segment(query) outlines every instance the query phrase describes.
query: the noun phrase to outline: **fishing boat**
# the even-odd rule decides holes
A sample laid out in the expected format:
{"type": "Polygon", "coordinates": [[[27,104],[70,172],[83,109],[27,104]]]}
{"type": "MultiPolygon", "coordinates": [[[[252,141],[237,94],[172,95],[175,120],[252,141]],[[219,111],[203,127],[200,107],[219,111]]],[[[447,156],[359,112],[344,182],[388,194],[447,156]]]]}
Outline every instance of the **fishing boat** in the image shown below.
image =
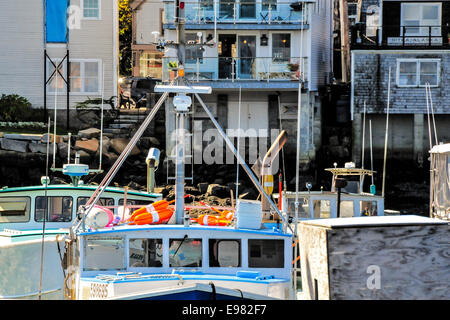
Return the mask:
{"type": "Polygon", "coordinates": [[[100,184],[86,205],[80,207],[79,219],[74,223],[66,240],[67,246],[66,256],[67,264],[64,286],[66,299],[151,299],[178,300],[191,299],[293,299],[293,230],[249,168],[201,98],[199,93],[210,94],[211,87],[195,87],[188,85],[157,85],[155,91],[160,90],[163,94],[107,175],[112,176],[126,156],[127,150],[131,150],[170,92],[175,95],[173,101],[177,118],[176,170],[175,203],[171,204],[164,200],[139,209],[128,220],[121,220],[117,226],[110,228],[92,225],[93,208],[109,181],[100,184]],[[271,206],[281,216],[282,222],[278,227],[264,228],[262,205],[260,201],[238,199],[235,208],[227,210],[207,206],[213,213],[195,218],[190,216],[188,208],[184,202],[184,135],[183,120],[192,104],[189,94],[194,94],[249,177],[271,206]]]}
{"type": "MultiPolygon", "coordinates": [[[[307,186],[308,191],[299,191],[298,196],[299,206],[298,211],[299,219],[319,219],[351,217],[370,216],[399,215],[399,211],[389,210],[385,210],[384,203],[384,197],[375,193],[374,185],[372,183],[370,192],[363,191],[364,176],[372,176],[376,171],[360,168],[355,168],[353,163],[346,163],[344,168],[330,168],[324,169],[332,174],[331,190],[327,191],[311,191],[311,184],[307,182],[307,186]],[[339,188],[337,187],[343,180],[346,185],[339,188]]],[[[289,216],[293,217],[295,212],[296,193],[292,191],[283,191],[281,197],[281,207],[283,211],[287,212],[289,216]]],[[[280,197],[279,193],[273,195],[278,202],[280,197]]]]}
{"type": "MultiPolygon", "coordinates": [[[[61,265],[64,249],[63,235],[67,235],[72,224],[76,219],[78,207],[86,203],[90,196],[97,186],[84,184],[81,178],[89,172],[88,166],[76,163],[69,163],[61,170],[72,179],[72,184],[49,184],[49,176],[41,177],[41,185],[0,189],[0,299],[62,299],[62,285],[64,277],[64,272],[61,265]]],[[[161,194],[131,190],[126,188],[108,187],[104,192],[98,204],[111,206],[111,211],[117,213],[127,212],[135,206],[141,206],[161,199],[161,194]]]]}

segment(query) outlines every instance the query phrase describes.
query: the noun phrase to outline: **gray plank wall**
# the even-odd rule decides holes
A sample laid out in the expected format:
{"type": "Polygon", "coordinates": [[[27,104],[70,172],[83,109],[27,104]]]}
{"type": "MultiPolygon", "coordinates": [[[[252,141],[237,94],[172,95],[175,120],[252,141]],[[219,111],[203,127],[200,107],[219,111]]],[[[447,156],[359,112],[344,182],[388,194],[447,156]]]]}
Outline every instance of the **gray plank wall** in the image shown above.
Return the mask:
{"type": "Polygon", "coordinates": [[[328,245],[328,251],[330,299],[384,299],[388,300],[409,299],[450,299],[450,258],[449,225],[430,225],[428,226],[410,226],[359,228],[327,229],[328,245]],[[379,289],[373,287],[374,268],[371,270],[369,266],[379,267],[379,289]]]}
{"type": "Polygon", "coordinates": [[[421,113],[426,115],[427,111],[427,105],[425,91],[425,87],[399,87],[396,85],[397,75],[397,59],[440,59],[440,73],[439,86],[431,88],[432,97],[433,101],[434,113],[439,114],[448,114],[450,110],[448,102],[450,97],[450,54],[424,51],[423,53],[413,52],[409,53],[399,52],[380,53],[361,50],[353,50],[354,63],[353,78],[354,83],[353,100],[355,113],[362,113],[364,101],[366,101],[368,113],[385,113],[387,108],[388,81],[389,67],[391,67],[391,80],[390,113],[407,114],[421,113]]]}
{"type": "Polygon", "coordinates": [[[315,280],[317,280],[317,293],[318,299],[322,299],[329,300],[329,294],[328,266],[327,255],[327,237],[325,228],[316,227],[303,224],[299,224],[300,242],[300,257],[301,265],[302,285],[301,292],[302,290],[303,299],[311,300],[315,299],[315,280]]]}

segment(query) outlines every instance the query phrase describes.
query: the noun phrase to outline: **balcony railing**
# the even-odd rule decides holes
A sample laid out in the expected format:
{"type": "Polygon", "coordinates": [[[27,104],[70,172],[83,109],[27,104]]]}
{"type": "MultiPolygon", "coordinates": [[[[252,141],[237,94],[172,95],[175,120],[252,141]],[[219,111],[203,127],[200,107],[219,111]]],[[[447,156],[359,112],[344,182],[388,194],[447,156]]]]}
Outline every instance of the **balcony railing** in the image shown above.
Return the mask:
{"type": "MultiPolygon", "coordinates": [[[[301,24],[303,18],[303,24],[307,24],[307,6],[305,6],[305,12],[303,12],[301,5],[296,2],[278,2],[274,0],[247,1],[243,0],[192,0],[185,3],[185,24],[192,24],[234,23],[281,24],[301,24]]],[[[164,24],[170,24],[174,23],[174,16],[175,10],[174,1],[164,2],[164,24]]]]}
{"type": "Polygon", "coordinates": [[[351,27],[351,42],[352,48],[367,47],[445,47],[450,48],[450,27],[446,26],[385,26],[381,27],[375,26],[369,26],[361,25],[360,27],[351,27]]]}
{"type": "MultiPolygon", "coordinates": [[[[308,79],[308,62],[307,58],[296,58],[280,59],[269,57],[243,58],[242,57],[201,57],[203,58],[186,59],[185,64],[185,78],[194,82],[217,81],[228,81],[232,82],[245,81],[299,81],[300,79],[306,82],[308,79]]],[[[172,76],[168,67],[168,62],[178,62],[177,58],[163,57],[163,66],[162,81],[169,81],[172,76]]]]}

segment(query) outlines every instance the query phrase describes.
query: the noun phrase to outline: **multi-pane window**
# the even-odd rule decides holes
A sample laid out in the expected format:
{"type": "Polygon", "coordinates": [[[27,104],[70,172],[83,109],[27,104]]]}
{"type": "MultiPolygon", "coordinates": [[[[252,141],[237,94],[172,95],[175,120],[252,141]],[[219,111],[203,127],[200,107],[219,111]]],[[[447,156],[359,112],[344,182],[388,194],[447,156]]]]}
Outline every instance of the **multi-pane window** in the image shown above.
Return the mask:
{"type": "Polygon", "coordinates": [[[145,77],[149,77],[161,79],[162,75],[162,58],[163,54],[161,53],[146,52],[146,53],[141,54],[139,59],[140,71],[140,76],[145,77]]]}
{"type": "Polygon", "coordinates": [[[163,254],[162,239],[129,239],[129,263],[130,267],[162,267],[163,263],[163,254]]]}
{"type": "Polygon", "coordinates": [[[290,45],[291,39],[290,34],[278,33],[274,33],[276,34],[272,34],[272,53],[273,61],[276,62],[288,62],[290,57],[290,45]]]}
{"type": "Polygon", "coordinates": [[[169,239],[169,267],[202,267],[202,239],[191,239],[185,238],[183,239],[169,239]]]}
{"type": "Polygon", "coordinates": [[[29,197],[5,197],[0,199],[0,223],[23,222],[28,222],[30,218],[30,203],[31,201],[29,197]]]}
{"type": "Polygon", "coordinates": [[[425,86],[427,83],[431,86],[439,86],[439,76],[440,60],[436,59],[397,59],[397,85],[400,87],[406,87],[425,86]]]}
{"type": "Polygon", "coordinates": [[[48,197],[40,196],[35,198],[35,221],[42,222],[46,215],[46,221],[55,222],[68,222],[72,220],[72,209],[73,201],[72,197],[68,196],[60,197],[48,197]]]}
{"type": "Polygon", "coordinates": [[[241,241],[238,239],[209,239],[209,261],[210,267],[241,267],[241,241]]]}
{"type": "Polygon", "coordinates": [[[251,268],[284,268],[284,240],[278,240],[248,239],[248,266],[251,268]]]}
{"type": "Polygon", "coordinates": [[[431,31],[431,35],[440,35],[441,31],[440,29],[441,21],[441,3],[402,3],[401,10],[401,14],[402,34],[405,28],[405,35],[415,36],[426,35],[431,31]]]}
{"type": "Polygon", "coordinates": [[[100,17],[100,1],[102,0],[83,0],[83,16],[84,18],[95,19],[99,19],[100,17]]]}
{"type": "MultiPolygon", "coordinates": [[[[100,73],[101,62],[97,60],[70,60],[70,90],[74,93],[80,93],[99,94],[101,88],[100,81],[101,71],[100,73]]],[[[48,91],[53,94],[56,90],[56,86],[59,93],[63,93],[66,89],[65,79],[66,77],[66,63],[65,60],[59,68],[60,73],[55,73],[48,85],[48,91]]],[[[48,76],[52,75],[55,69],[54,65],[49,62],[47,64],[48,76]]],[[[58,67],[59,61],[54,60],[54,62],[58,67]]]]}
{"type": "MultiPolygon", "coordinates": [[[[203,52],[200,48],[200,46],[186,46],[185,53],[185,62],[188,63],[197,63],[197,58],[199,62],[199,63],[203,63],[203,52]]],[[[195,41],[195,43],[197,39],[197,35],[192,33],[187,33],[186,36],[186,40],[189,41],[195,41]]]]}
{"type": "Polygon", "coordinates": [[[265,11],[269,11],[269,7],[271,11],[275,10],[276,12],[277,8],[277,0],[263,0],[262,3],[262,10],[265,11]]]}

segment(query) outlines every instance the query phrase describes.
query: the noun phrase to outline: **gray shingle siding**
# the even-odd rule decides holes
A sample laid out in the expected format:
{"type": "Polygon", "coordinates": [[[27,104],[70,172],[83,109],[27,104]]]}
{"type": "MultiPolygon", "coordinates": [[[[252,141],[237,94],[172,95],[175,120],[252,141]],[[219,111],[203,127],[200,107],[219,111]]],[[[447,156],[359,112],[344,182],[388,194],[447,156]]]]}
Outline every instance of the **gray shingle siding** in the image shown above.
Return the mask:
{"type": "Polygon", "coordinates": [[[359,113],[363,112],[363,105],[365,100],[368,113],[385,113],[387,106],[388,82],[389,67],[391,67],[391,79],[390,112],[402,114],[427,113],[427,109],[425,91],[425,87],[400,87],[396,86],[397,59],[426,58],[440,59],[440,73],[439,86],[436,88],[431,88],[434,110],[435,113],[450,113],[450,106],[448,102],[450,98],[450,52],[434,53],[404,53],[398,54],[394,52],[390,53],[372,53],[353,51],[354,66],[353,75],[353,109],[355,113],[359,113]]]}

